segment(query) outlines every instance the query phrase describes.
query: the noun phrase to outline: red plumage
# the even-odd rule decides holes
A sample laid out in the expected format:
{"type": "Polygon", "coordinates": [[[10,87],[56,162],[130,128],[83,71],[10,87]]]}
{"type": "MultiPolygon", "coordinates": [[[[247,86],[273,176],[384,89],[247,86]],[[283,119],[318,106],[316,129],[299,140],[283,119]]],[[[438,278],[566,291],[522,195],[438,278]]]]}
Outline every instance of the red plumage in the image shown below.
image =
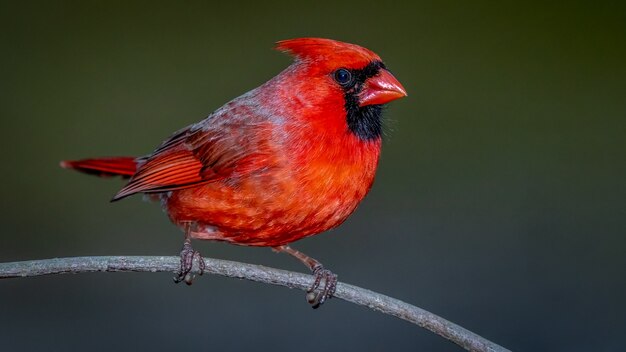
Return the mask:
{"type": "Polygon", "coordinates": [[[325,231],[342,223],[353,211],[369,190],[373,182],[380,151],[380,105],[406,95],[401,85],[386,69],[379,56],[369,50],[353,44],[318,38],[302,38],[278,42],[277,48],[295,56],[295,62],[271,80],[226,104],[203,120],[177,132],[159,146],[153,153],[141,158],[106,158],[62,162],[63,166],[94,174],[132,176],[127,185],[115,196],[115,200],[137,193],[157,193],[173,222],[186,229],[192,238],[226,241],[234,244],[277,247],[325,231]]]}
{"type": "Polygon", "coordinates": [[[127,178],[135,174],[136,170],[136,157],[102,157],[104,158],[85,159],[73,161],[62,161],[60,164],[61,167],[69,169],[75,169],[85,173],[92,174],[103,177],[114,176],[121,176],[127,178]]]}

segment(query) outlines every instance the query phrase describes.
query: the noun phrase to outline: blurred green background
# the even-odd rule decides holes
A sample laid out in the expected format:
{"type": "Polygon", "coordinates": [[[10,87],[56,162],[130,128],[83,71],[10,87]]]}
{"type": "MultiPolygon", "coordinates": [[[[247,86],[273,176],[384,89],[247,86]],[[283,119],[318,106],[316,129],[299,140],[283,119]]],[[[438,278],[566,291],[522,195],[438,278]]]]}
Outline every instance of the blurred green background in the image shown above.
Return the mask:
{"type": "MultiPolygon", "coordinates": [[[[487,2],[255,2],[33,2],[3,1],[0,5],[0,100],[2,165],[0,261],[87,255],[177,255],[183,237],[156,205],[135,197],[114,204],[107,202],[123,183],[118,180],[101,180],[58,168],[59,160],[91,156],[147,154],[174,130],[199,120],[224,103],[271,78],[290,63],[290,58],[271,49],[276,40],[305,36],[322,36],[361,44],[379,53],[410,93],[408,98],[393,103],[387,112],[386,139],[375,188],[353,216],[339,229],[295,243],[295,247],[321,260],[344,281],[400,298],[440,315],[513,350],[617,351],[623,349],[626,320],[626,44],[626,5],[570,2],[566,5],[487,2]]],[[[172,284],[170,274],[86,274],[0,281],[0,336],[2,351],[139,350],[232,350],[313,351],[326,350],[459,351],[457,347],[422,329],[336,299],[314,312],[304,301],[303,292],[217,277],[203,277],[191,287],[172,284]]],[[[305,271],[297,261],[263,248],[247,248],[204,242],[195,245],[204,255],[305,271]]]]}

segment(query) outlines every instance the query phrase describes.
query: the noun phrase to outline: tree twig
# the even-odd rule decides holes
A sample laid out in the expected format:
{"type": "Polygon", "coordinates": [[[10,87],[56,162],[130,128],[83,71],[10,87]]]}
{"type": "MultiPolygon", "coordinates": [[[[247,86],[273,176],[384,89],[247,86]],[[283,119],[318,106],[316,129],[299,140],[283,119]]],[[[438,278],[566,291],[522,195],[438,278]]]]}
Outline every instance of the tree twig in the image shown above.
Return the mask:
{"type": "MultiPolygon", "coordinates": [[[[430,312],[401,301],[366,289],[343,283],[338,283],[334,297],[366,307],[407,321],[429,330],[453,342],[469,351],[510,351],[430,312]]],[[[177,272],[181,260],[177,257],[153,256],[104,256],[102,257],[77,257],[0,263],[0,278],[15,278],[68,273],[101,272],[177,272]]],[[[312,276],[263,266],[223,260],[205,258],[207,266],[205,272],[230,277],[306,290],[313,282],[312,276]]]]}

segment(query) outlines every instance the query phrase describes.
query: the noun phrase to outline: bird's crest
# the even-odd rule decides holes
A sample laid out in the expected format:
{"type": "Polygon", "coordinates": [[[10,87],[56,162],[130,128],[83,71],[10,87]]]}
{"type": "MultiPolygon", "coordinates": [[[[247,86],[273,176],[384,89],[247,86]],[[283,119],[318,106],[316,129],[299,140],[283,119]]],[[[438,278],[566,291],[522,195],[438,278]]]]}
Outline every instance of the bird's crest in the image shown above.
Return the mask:
{"type": "Polygon", "coordinates": [[[319,38],[297,38],[277,42],[276,49],[287,53],[303,61],[318,61],[322,60],[348,66],[352,64],[359,66],[374,61],[381,61],[380,57],[370,50],[357,45],[329,39],[319,38]]]}

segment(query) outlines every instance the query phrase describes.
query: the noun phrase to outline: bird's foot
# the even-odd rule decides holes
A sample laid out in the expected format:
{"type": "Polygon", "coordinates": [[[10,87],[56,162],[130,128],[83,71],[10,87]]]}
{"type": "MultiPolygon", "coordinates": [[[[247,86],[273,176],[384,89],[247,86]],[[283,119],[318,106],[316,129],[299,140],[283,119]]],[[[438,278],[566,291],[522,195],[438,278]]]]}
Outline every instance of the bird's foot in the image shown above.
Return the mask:
{"type": "Polygon", "coordinates": [[[183,281],[188,285],[192,284],[196,274],[192,273],[194,261],[197,260],[198,262],[198,274],[201,276],[206,268],[206,264],[200,253],[192,248],[190,239],[186,239],[180,254],[180,268],[178,274],[173,278],[175,283],[183,281]]]}
{"type": "Polygon", "coordinates": [[[309,303],[315,309],[319,308],[325,301],[333,297],[336,290],[337,281],[337,275],[326,269],[321,264],[317,264],[313,269],[312,273],[316,279],[313,284],[307,291],[306,298],[309,303]],[[324,281],[323,289],[319,289],[322,281],[324,281]]]}

